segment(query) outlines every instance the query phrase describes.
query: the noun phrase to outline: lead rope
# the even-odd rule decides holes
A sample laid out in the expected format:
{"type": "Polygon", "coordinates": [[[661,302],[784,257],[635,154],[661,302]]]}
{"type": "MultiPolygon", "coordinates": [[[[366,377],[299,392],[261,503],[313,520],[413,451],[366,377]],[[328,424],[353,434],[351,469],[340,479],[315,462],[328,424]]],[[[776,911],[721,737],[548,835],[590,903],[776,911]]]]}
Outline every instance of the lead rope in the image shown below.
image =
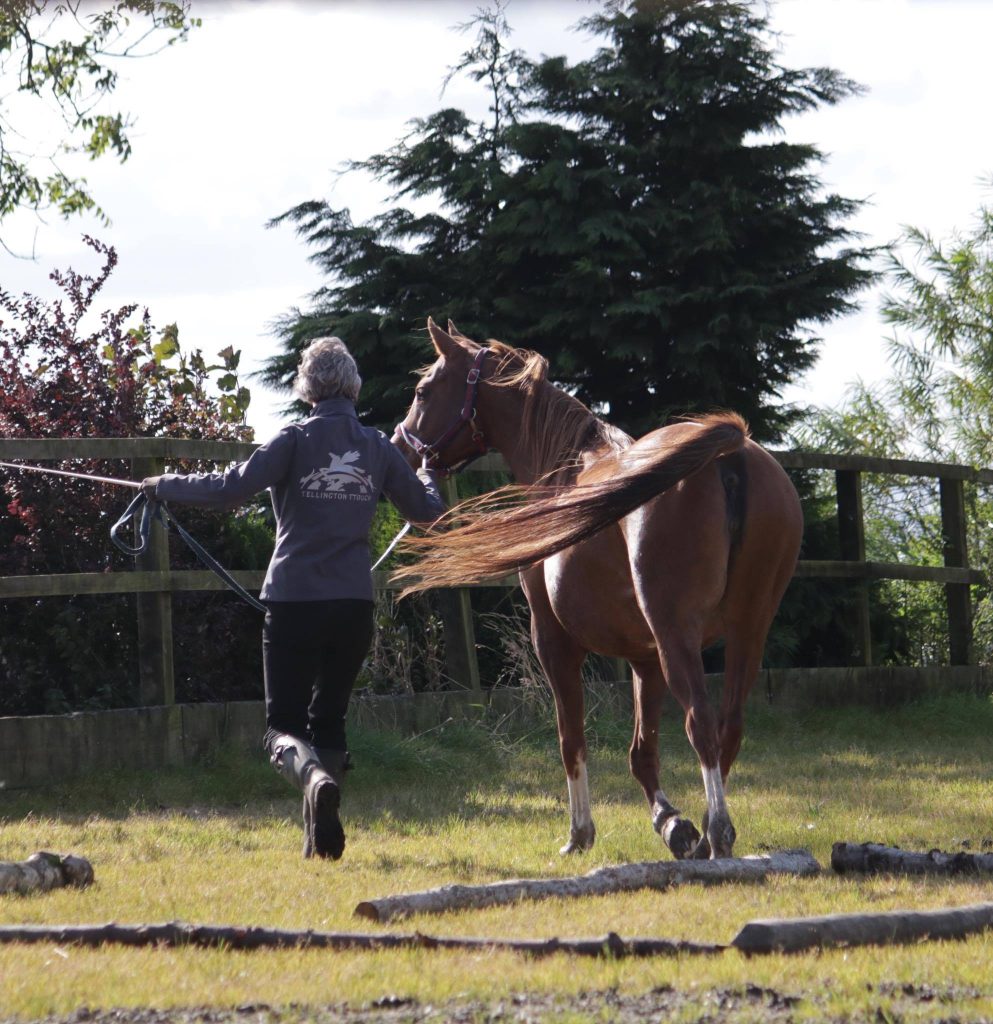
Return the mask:
{"type": "Polygon", "coordinates": [[[111,528],[110,537],[113,544],[126,555],[136,557],[147,550],[152,519],[156,519],[168,529],[172,527],[192,551],[199,561],[218,576],[228,588],[257,610],[267,612],[267,607],[254,597],[231,576],[178,522],[163,502],[149,502],[140,490],[141,484],[136,481],[80,473],[33,465],[0,461],[0,467],[48,475],[53,475],[129,488],[138,489],[138,493],[123,514],[111,528]],[[136,546],[130,546],[118,532],[141,513],[138,529],[139,541],[136,546]]]}
{"type": "Polygon", "coordinates": [[[155,518],[168,529],[172,528],[190,549],[199,561],[222,580],[228,588],[253,608],[264,613],[268,610],[264,604],[253,596],[208,552],[181,525],[164,502],[155,501],[149,502],[143,493],[139,492],[120,518],[112,527],[110,532],[111,540],[117,548],[127,555],[136,556],[141,554],[147,549],[151,522],[155,518]],[[137,546],[132,547],[118,535],[118,531],[140,513],[141,517],[138,529],[139,541],[137,546]]]}

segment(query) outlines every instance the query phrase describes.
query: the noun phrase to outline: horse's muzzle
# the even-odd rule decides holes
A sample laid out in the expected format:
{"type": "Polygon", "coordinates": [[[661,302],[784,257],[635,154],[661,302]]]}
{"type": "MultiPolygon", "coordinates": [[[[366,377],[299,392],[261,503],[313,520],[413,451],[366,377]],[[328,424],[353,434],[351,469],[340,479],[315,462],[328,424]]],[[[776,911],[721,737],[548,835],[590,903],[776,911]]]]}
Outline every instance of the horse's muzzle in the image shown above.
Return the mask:
{"type": "Polygon", "coordinates": [[[394,430],[393,434],[390,439],[390,443],[399,449],[410,466],[415,469],[421,465],[421,458],[416,451],[405,439],[400,429],[399,423],[394,430]]]}

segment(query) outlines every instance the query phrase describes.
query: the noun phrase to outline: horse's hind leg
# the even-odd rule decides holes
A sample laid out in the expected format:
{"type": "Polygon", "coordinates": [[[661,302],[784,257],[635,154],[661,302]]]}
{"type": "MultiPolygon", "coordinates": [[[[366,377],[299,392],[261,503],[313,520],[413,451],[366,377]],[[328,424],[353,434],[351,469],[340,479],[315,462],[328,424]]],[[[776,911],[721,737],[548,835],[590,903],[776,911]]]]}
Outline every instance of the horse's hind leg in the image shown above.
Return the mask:
{"type": "Polygon", "coordinates": [[[768,622],[753,629],[744,630],[733,628],[728,630],[725,651],[725,680],[718,723],[720,751],[719,758],[722,779],[726,788],[728,775],[741,747],[744,721],[744,703],[751,690],[760,669],[768,626],[768,622]]]}
{"type": "Polygon", "coordinates": [[[729,595],[725,612],[725,681],[719,721],[720,763],[722,776],[726,786],[727,777],[740,749],[743,729],[744,703],[752,688],[761,666],[767,637],[783,594],[792,576],[795,559],[795,547],[790,547],[787,533],[783,551],[762,552],[762,563],[766,570],[765,586],[752,585],[746,593],[739,588],[729,595]]]}
{"type": "Polygon", "coordinates": [[[712,798],[722,804],[726,797],[729,772],[740,750],[744,724],[744,704],[760,668],[768,622],[765,627],[745,630],[729,629],[725,649],[725,681],[717,723],[719,780],[720,789],[715,782],[712,772],[710,777],[701,760],[708,806],[703,818],[704,838],[694,852],[695,858],[710,855],[709,839],[712,798]]]}
{"type": "Polygon", "coordinates": [[[665,689],[665,682],[658,659],[632,663],[635,722],[630,754],[630,767],[632,775],[642,786],[651,809],[653,826],[675,858],[682,859],[690,855],[700,841],[700,834],[690,820],[682,817],[661,788],[659,781],[658,730],[665,689]]]}
{"type": "Polygon", "coordinates": [[[730,857],[736,835],[727,807],[720,758],[720,743],[718,720],[708,698],[699,643],[690,631],[673,633],[677,638],[660,645],[660,656],[664,673],[670,689],[685,711],[685,726],[687,735],[700,761],[707,802],[707,810],[704,820],[705,834],[692,854],[693,857],[730,857]]]}

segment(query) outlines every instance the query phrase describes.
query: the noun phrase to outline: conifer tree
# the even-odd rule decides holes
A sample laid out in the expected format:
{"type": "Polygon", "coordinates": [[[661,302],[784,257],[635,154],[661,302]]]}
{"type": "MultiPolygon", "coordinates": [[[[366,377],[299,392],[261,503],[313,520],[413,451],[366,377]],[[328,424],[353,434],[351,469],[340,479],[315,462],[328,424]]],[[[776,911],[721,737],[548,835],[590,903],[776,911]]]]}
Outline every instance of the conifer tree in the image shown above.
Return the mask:
{"type": "Polygon", "coordinates": [[[841,100],[858,89],[830,68],[791,70],[778,65],[767,20],[739,0],[637,0],[608,3],[583,25],[604,41],[592,58],[572,65],[562,56],[535,61],[506,46],[508,27],[500,5],[479,16],[477,41],[454,70],[486,83],[491,95],[489,118],[478,124],[461,111],[447,108],[413,123],[411,133],[388,151],[351,166],[377,175],[393,188],[395,207],[361,226],[323,201],[305,202],[273,222],[292,221],[329,277],[310,310],[291,312],[279,326],[284,352],[270,361],[262,379],[271,384],[287,384],[300,344],[318,333],[337,333],[349,343],[366,378],[362,413],[385,427],[400,418],[409,400],[410,370],[425,362],[424,321],[451,317],[469,335],[534,348],[552,360],[552,378],[624,429],[639,434],[682,412],[728,406],[746,415],[760,438],[778,434],[786,419],[776,396],[816,358],[816,326],[846,312],[870,274],[845,222],[859,203],[823,192],[816,172],[819,150],[776,137],[788,115],[841,100]],[[402,204],[415,198],[432,200],[432,211],[418,214],[402,204]]]}

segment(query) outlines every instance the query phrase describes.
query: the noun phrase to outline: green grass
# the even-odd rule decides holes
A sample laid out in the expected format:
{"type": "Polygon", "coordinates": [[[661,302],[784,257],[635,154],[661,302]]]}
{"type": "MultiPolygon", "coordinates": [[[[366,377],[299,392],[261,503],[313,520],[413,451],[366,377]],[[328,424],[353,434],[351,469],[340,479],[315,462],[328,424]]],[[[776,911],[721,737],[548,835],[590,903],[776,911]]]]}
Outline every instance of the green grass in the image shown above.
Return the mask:
{"type": "MultiPolygon", "coordinates": [[[[341,863],[303,861],[300,855],[299,798],[258,758],[223,756],[202,769],[82,778],[51,789],[0,793],[0,860],[19,860],[38,849],[78,853],[93,861],[98,882],[88,890],[0,898],[0,923],[196,922],[339,930],[377,930],[351,916],[359,900],[453,882],[581,873],[603,865],[658,858],[664,854],[625,762],[629,723],[605,716],[594,723],[590,768],[598,842],[592,853],[565,860],[556,852],[567,831],[567,801],[553,730],[546,721],[519,735],[451,724],[409,741],[371,732],[352,737],[357,768],[349,777],[343,810],[349,842],[341,863]]],[[[0,1014],[28,1018],[89,1007],[365,1004],[389,994],[435,1004],[455,999],[501,1000],[521,990],[567,997],[588,989],[640,994],[668,984],[687,996],[686,1020],[713,1012],[708,993],[758,985],[803,998],[791,1011],[794,1019],[873,1018],[877,1010],[907,1020],[934,1015],[993,1016],[993,934],[961,942],[746,959],[733,952],[711,959],[587,962],[560,956],[534,962],[512,954],[280,952],[0,946],[0,1014]],[[932,986],[940,996],[926,1004],[902,998],[901,985],[932,986]]],[[[826,866],[833,840],[878,841],[911,848],[978,849],[993,836],[993,702],[963,697],[912,705],[888,713],[843,709],[797,717],[762,707],[753,708],[728,798],[739,834],[737,854],[806,845],[826,866]]],[[[732,885],[547,902],[411,919],[382,930],[504,936],[652,935],[727,943],[746,920],[761,917],[949,906],[993,900],[993,881],[826,877],[813,880],[775,879],[762,886],[732,885]]],[[[698,820],[704,807],[699,770],[670,704],[662,736],[663,786],[678,806],[698,820]]]]}

